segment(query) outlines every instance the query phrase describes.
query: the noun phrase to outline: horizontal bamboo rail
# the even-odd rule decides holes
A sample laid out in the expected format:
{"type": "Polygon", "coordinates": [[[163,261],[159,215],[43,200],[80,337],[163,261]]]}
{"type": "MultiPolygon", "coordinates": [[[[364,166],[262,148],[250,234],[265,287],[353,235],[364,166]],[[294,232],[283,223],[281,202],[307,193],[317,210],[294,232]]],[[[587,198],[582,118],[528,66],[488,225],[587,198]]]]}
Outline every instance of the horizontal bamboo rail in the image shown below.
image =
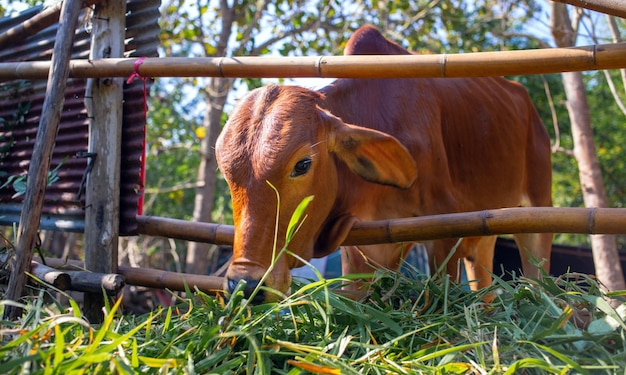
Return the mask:
{"type": "MultiPolygon", "coordinates": [[[[360,245],[382,243],[422,241],[435,239],[516,233],[579,233],[602,234],[626,234],[626,210],[614,208],[540,208],[516,208],[478,211],[472,212],[356,223],[343,245],[360,245]]],[[[226,245],[232,245],[234,230],[230,225],[190,222],[181,220],[147,216],[137,216],[140,233],[150,235],[226,245]]],[[[206,293],[215,294],[223,290],[223,277],[188,274],[120,265],[117,272],[123,276],[126,284],[178,291],[185,291],[185,287],[196,288],[206,293]]],[[[49,267],[68,271],[85,269],[83,262],[46,257],[45,262],[49,267]]],[[[348,293],[347,298],[360,298],[348,293]]]]}
{"type": "Polygon", "coordinates": [[[619,17],[626,18],[626,2],[623,0],[552,0],[554,1],[562,3],[570,4],[575,6],[592,10],[619,17]]]}
{"type": "MultiPolygon", "coordinates": [[[[626,43],[578,47],[454,54],[411,55],[330,56],[314,57],[250,57],[190,58],[148,58],[142,61],[137,71],[144,77],[297,77],[395,78],[495,76],[554,73],[560,72],[626,68],[626,43]]],[[[113,58],[93,60],[71,60],[70,65],[70,77],[79,78],[128,77],[135,71],[136,58],[113,58]]],[[[0,80],[21,79],[46,79],[49,69],[50,61],[0,63],[0,80]]]]}
{"type": "MultiPolygon", "coordinates": [[[[534,207],[530,208],[509,208],[428,216],[355,223],[343,245],[360,245],[420,241],[449,238],[520,233],[576,233],[599,234],[626,234],[626,209],[614,208],[571,208],[534,207]]],[[[148,216],[137,216],[139,233],[148,235],[225,245],[232,245],[234,230],[232,226],[220,224],[190,222],[182,220],[148,216]]]]}
{"type": "MultiPolygon", "coordinates": [[[[195,287],[204,292],[213,294],[223,290],[223,277],[189,274],[172,272],[153,269],[141,268],[119,265],[118,268],[118,274],[123,276],[124,280],[127,285],[133,285],[159,289],[169,289],[175,291],[185,291],[185,286],[188,286],[192,291],[195,287]]],[[[60,258],[45,258],[46,265],[56,269],[67,270],[68,273],[73,271],[84,270],[84,263],[79,261],[59,259],[60,258]]]]}
{"type": "Polygon", "coordinates": [[[20,41],[27,37],[35,34],[44,28],[58,22],[60,13],[62,6],[62,2],[59,2],[43,10],[43,11],[29,19],[19,25],[15,26],[0,34],[0,48],[5,48],[5,47],[20,41]]]}
{"type": "MultiPolygon", "coordinates": [[[[97,273],[85,271],[83,262],[69,261],[53,258],[46,258],[45,265],[40,258],[36,257],[31,263],[30,268],[30,272],[37,278],[51,285],[60,290],[69,290],[82,292],[99,293],[103,290],[109,295],[117,295],[125,285],[125,281],[122,275],[110,273],[97,273]]],[[[6,263],[9,259],[9,255],[3,252],[0,256],[0,263],[6,263]]]]}
{"type": "MultiPolygon", "coordinates": [[[[120,265],[118,269],[119,276],[124,278],[126,284],[157,289],[168,289],[172,291],[184,291],[188,288],[193,291],[196,288],[201,291],[211,295],[223,293],[224,277],[181,273],[144,268],[131,267],[120,265]]],[[[65,260],[57,258],[45,258],[46,264],[54,269],[66,270],[65,273],[80,272],[71,270],[85,269],[83,262],[72,260],[65,260]]],[[[365,291],[336,290],[335,293],[354,300],[359,300],[365,296],[365,291]]]]}
{"type": "Polygon", "coordinates": [[[180,239],[197,242],[202,242],[220,245],[233,245],[234,229],[231,225],[195,222],[183,220],[152,216],[148,216],[138,215],[136,218],[138,226],[137,233],[158,237],[180,239]]]}
{"type": "Polygon", "coordinates": [[[30,272],[36,277],[41,280],[51,285],[60,290],[64,291],[70,289],[72,284],[71,276],[67,272],[63,272],[51,267],[33,261],[31,264],[31,268],[30,272]]]}

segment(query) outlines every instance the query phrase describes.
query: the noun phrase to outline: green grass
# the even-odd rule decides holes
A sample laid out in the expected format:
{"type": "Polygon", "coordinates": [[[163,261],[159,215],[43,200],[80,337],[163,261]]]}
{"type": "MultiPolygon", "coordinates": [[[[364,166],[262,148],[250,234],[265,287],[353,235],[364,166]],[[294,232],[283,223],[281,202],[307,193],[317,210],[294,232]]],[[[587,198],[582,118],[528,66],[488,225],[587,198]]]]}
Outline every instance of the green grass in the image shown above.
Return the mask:
{"type": "MultiPolygon", "coordinates": [[[[291,295],[280,302],[254,306],[243,297],[241,283],[228,299],[191,291],[175,307],[162,308],[142,316],[123,316],[119,310],[120,301],[106,308],[104,323],[95,326],[83,319],[79,306],[72,299],[67,307],[50,300],[44,288],[23,306],[25,313],[19,322],[0,322],[0,374],[132,374],[136,373],[227,374],[476,374],[626,374],[626,292],[605,295],[592,278],[574,274],[556,278],[546,277],[541,281],[520,278],[508,283],[496,277],[493,286],[476,293],[447,279],[379,272],[374,276],[368,295],[361,301],[352,301],[336,291],[344,284],[362,276],[293,284],[291,295]],[[482,303],[485,293],[498,294],[491,304],[482,303]]],[[[301,203],[289,224],[286,236],[287,244],[306,218],[304,211],[313,197],[309,197],[301,203]]],[[[3,300],[0,304],[0,312],[9,304],[14,302],[3,300]]],[[[282,248],[275,256],[284,256],[289,252],[282,248]]]]}
{"type": "MultiPolygon", "coordinates": [[[[336,279],[294,285],[292,295],[283,302],[251,306],[238,289],[228,301],[197,292],[189,299],[180,299],[178,306],[159,309],[147,315],[136,317],[119,314],[118,304],[108,307],[104,323],[92,326],[84,320],[77,305],[73,301],[69,307],[47,303],[43,290],[26,304],[24,318],[18,323],[2,322],[0,356],[0,374],[38,373],[43,374],[103,373],[276,374],[318,373],[323,374],[412,374],[417,373],[440,374],[472,373],[483,374],[519,373],[624,374],[626,366],[626,305],[613,309],[593,279],[580,275],[571,275],[539,281],[523,279],[507,282],[497,279],[490,290],[500,292],[495,301],[487,305],[482,303],[483,292],[471,292],[444,279],[408,277],[393,273],[378,273],[367,298],[358,303],[334,292],[344,280],[336,279]]],[[[11,302],[2,301],[2,307],[11,302]]]]}

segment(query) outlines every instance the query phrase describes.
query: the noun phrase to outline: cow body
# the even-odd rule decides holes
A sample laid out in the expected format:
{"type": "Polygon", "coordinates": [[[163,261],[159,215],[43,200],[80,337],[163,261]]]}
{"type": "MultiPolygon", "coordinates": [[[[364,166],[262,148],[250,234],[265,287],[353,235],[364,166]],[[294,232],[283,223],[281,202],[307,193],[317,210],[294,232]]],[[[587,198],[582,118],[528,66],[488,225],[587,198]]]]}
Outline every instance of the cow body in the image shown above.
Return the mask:
{"type": "MultiPolygon", "coordinates": [[[[240,279],[248,280],[251,289],[264,276],[279,249],[284,245],[286,227],[296,206],[307,196],[315,196],[306,211],[307,217],[286,248],[306,260],[328,254],[340,246],[354,222],[511,207],[551,205],[551,170],[549,138],[524,88],[520,85],[501,78],[358,79],[339,79],[317,92],[294,86],[270,86],[255,90],[238,103],[218,141],[216,149],[219,165],[232,191],[235,228],[233,261],[227,273],[227,289],[231,290],[240,279]],[[278,191],[281,207],[277,210],[276,193],[268,182],[278,191]]],[[[445,269],[456,279],[459,259],[464,258],[473,289],[490,285],[495,237],[464,238],[445,269]]],[[[343,273],[370,272],[375,268],[396,269],[412,244],[384,244],[342,248],[343,273]]],[[[541,272],[530,259],[535,258],[548,270],[552,234],[520,234],[515,236],[523,262],[524,272],[529,276],[539,276],[541,272]]],[[[368,26],[358,30],[348,43],[345,54],[409,54],[403,48],[387,40],[374,27],[368,26]]],[[[284,255],[274,262],[264,281],[268,287],[286,293],[290,284],[289,270],[301,264],[295,257],[284,255]]],[[[427,242],[432,270],[443,263],[457,240],[451,239],[427,242]]],[[[266,294],[258,299],[277,298],[266,294]]]]}

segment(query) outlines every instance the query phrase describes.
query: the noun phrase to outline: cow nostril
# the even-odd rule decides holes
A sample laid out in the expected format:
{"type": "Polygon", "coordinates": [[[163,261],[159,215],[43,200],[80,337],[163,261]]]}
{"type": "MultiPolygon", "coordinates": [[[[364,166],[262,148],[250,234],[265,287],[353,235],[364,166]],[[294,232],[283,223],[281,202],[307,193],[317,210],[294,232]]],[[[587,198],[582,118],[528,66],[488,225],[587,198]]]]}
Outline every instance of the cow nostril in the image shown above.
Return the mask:
{"type": "Polygon", "coordinates": [[[242,282],[246,285],[239,287],[243,293],[244,297],[248,299],[255,293],[253,298],[252,298],[251,302],[256,303],[262,303],[265,299],[265,294],[263,290],[258,288],[260,281],[247,278],[234,278],[226,277],[226,288],[229,293],[232,294],[237,292],[240,282],[242,282]]]}

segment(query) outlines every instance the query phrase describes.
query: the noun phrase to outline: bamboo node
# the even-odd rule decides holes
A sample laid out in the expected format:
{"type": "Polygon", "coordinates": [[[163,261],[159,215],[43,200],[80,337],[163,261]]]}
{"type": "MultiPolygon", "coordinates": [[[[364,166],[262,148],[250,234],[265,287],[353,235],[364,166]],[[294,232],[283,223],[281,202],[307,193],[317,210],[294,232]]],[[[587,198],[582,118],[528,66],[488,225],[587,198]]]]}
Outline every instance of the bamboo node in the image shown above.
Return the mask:
{"type": "Polygon", "coordinates": [[[392,232],[393,232],[392,220],[388,220],[385,227],[385,230],[388,243],[392,243],[396,242],[393,237],[394,237],[392,232]]]}
{"type": "Polygon", "coordinates": [[[597,208],[593,207],[594,208],[590,208],[588,216],[588,223],[587,223],[590,235],[591,234],[596,234],[596,230],[595,226],[596,224],[596,220],[597,208]]]}
{"type": "Polygon", "coordinates": [[[440,58],[441,70],[441,77],[447,77],[448,58],[448,54],[447,53],[443,53],[440,58]]]}
{"type": "Polygon", "coordinates": [[[495,216],[494,215],[490,210],[483,210],[480,215],[481,221],[481,229],[482,233],[486,235],[490,235],[492,234],[487,221],[495,216]]]}
{"type": "Polygon", "coordinates": [[[598,53],[599,51],[597,43],[592,46],[592,54],[593,66],[596,67],[598,66],[597,59],[598,53]]]}
{"type": "Polygon", "coordinates": [[[321,55],[314,63],[314,68],[316,73],[318,77],[322,77],[322,71],[321,66],[322,68],[322,64],[325,64],[323,55],[322,57],[321,55]]]}
{"type": "Polygon", "coordinates": [[[222,57],[218,59],[217,64],[217,72],[219,77],[223,78],[225,77],[223,71],[223,65],[224,57],[222,57]]]}

